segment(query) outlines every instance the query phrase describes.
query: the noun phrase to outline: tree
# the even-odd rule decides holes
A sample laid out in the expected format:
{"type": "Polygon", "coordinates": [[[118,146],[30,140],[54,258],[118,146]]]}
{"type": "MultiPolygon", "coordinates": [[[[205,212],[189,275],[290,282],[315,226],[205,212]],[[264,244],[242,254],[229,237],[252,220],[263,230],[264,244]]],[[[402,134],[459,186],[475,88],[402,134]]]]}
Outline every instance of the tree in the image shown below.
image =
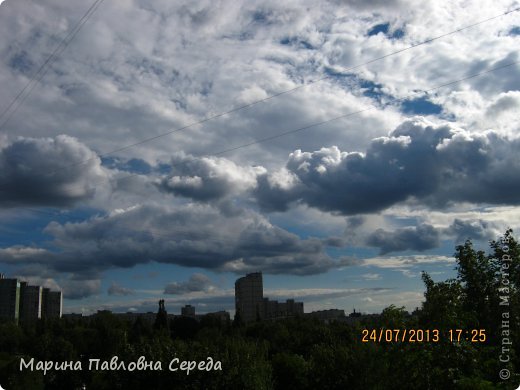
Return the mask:
{"type": "Polygon", "coordinates": [[[237,308],[232,325],[233,325],[234,328],[236,328],[240,327],[244,325],[240,309],[237,308]]]}
{"type": "Polygon", "coordinates": [[[445,329],[458,328],[465,325],[467,317],[463,310],[463,289],[459,280],[451,279],[435,283],[427,273],[423,272],[421,276],[426,288],[424,295],[425,297],[419,316],[421,325],[436,328],[441,328],[445,329]]]}
{"type": "Polygon", "coordinates": [[[503,331],[503,312],[508,311],[508,336],[512,341],[510,369],[518,371],[519,361],[515,350],[520,342],[520,292],[520,248],[510,228],[500,239],[490,242],[490,254],[475,250],[472,243],[469,239],[462,245],[457,246],[455,255],[456,261],[457,278],[435,283],[426,272],[422,277],[426,288],[425,298],[420,315],[421,324],[437,328],[445,332],[451,329],[460,329],[464,331],[477,330],[484,330],[487,338],[486,343],[468,343],[464,336],[460,342],[439,345],[435,351],[437,355],[443,355],[445,360],[449,361],[448,352],[455,343],[458,347],[452,364],[457,365],[458,373],[453,380],[460,380],[458,387],[463,388],[488,388],[489,382],[496,381],[496,373],[499,369],[496,357],[503,331]],[[477,355],[479,363],[477,367],[475,363],[477,355]]]}

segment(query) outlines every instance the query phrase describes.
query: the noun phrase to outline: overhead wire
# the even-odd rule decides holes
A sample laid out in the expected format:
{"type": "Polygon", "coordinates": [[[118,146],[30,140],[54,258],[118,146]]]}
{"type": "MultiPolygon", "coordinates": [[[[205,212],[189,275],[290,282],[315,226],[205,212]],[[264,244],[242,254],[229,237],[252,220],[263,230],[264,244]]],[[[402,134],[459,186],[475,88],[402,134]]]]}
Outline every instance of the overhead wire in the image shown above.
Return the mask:
{"type": "Polygon", "coordinates": [[[95,0],[69,33],[66,35],[42,64],[25,85],[18,93],[15,97],[0,114],[0,120],[3,120],[0,124],[0,132],[29,96],[35,87],[42,79],[46,74],[54,62],[58,57],[68,46],[84,25],[96,11],[97,9],[104,0],[95,0]]]}
{"type": "MultiPolygon", "coordinates": [[[[124,146],[102,154],[98,157],[105,157],[115,153],[123,151],[163,137],[207,122],[259,104],[283,95],[291,93],[308,86],[309,86],[334,77],[329,75],[313,80],[307,82],[295,87],[276,93],[244,105],[239,106],[229,110],[203,119],[158,135],[141,140],[135,143],[124,146]]],[[[435,37],[431,38],[379,57],[373,59],[360,64],[342,69],[343,72],[348,72],[373,63],[393,56],[409,50],[429,43],[490,21],[520,10],[520,7],[503,13],[474,23],[435,37]]]]}
{"type": "MultiPolygon", "coordinates": [[[[267,137],[238,145],[233,147],[228,148],[202,156],[193,156],[194,159],[198,160],[215,156],[219,156],[240,149],[249,147],[253,145],[273,140],[287,135],[296,133],[349,117],[355,116],[378,107],[378,105],[374,104],[364,108],[344,114],[318,122],[313,123],[305,126],[290,130],[267,137]]],[[[520,61],[510,62],[478,73],[473,74],[445,83],[436,86],[429,89],[413,93],[399,99],[395,99],[390,105],[394,105],[397,103],[406,101],[413,97],[417,97],[418,93],[428,94],[439,89],[449,86],[471,79],[504,69],[520,63],[520,61]]],[[[142,175],[142,173],[131,173],[126,176],[114,179],[111,183],[118,182],[142,175]]],[[[45,212],[25,207],[21,207],[17,210],[27,210],[47,214],[45,212]]],[[[169,165],[170,168],[184,164],[183,160],[182,162],[174,163],[169,165]]],[[[108,180],[105,178],[103,179],[90,182],[92,184],[108,180]]]]}
{"type": "MultiPolygon", "coordinates": [[[[225,116],[254,106],[261,103],[265,102],[283,95],[289,94],[306,87],[334,77],[331,74],[317,79],[309,81],[297,86],[268,96],[250,103],[235,107],[231,109],[190,123],[184,126],[150,137],[141,140],[109,151],[70,165],[70,167],[87,164],[97,158],[103,158],[155,140],[190,128],[225,116]]],[[[342,69],[342,72],[348,72],[384,59],[432,42],[490,21],[507,15],[520,10],[519,7],[494,16],[434,37],[392,52],[382,56],[377,57],[363,63],[342,69]]]]}
{"type": "MultiPolygon", "coordinates": [[[[312,84],[331,78],[333,76],[326,76],[316,80],[311,81],[297,87],[277,93],[256,101],[204,119],[160,135],[148,138],[137,143],[125,146],[104,154],[95,157],[97,158],[102,157],[121,151],[188,128],[255,105],[282,95],[287,94],[312,84]]],[[[368,107],[325,120],[256,140],[221,150],[204,156],[194,157],[195,159],[199,159],[221,155],[257,144],[258,144],[316,127],[341,119],[357,115],[377,107],[376,104],[368,107]]],[[[371,60],[344,70],[346,72],[352,70],[425,44],[500,17],[519,10],[520,8],[517,8],[492,17],[415,44],[408,47],[371,60]]],[[[489,69],[485,71],[470,75],[429,89],[421,92],[426,94],[438,89],[502,69],[518,64],[520,61],[510,63],[489,69]]],[[[96,0],[81,20],[83,21],[80,28],[92,14],[103,0],[96,0]]],[[[142,175],[141,173],[133,173],[121,178],[116,178],[114,181],[118,182],[142,175]]],[[[404,98],[393,100],[394,103],[401,102],[409,99],[410,97],[417,96],[417,92],[404,98]]],[[[62,169],[82,164],[92,160],[92,158],[79,163],[72,164],[62,169]]],[[[79,30],[77,28],[69,41],[65,41],[67,46],[79,30]]],[[[24,208],[17,208],[31,211],[36,212],[36,209],[24,208]]],[[[173,167],[183,164],[184,162],[173,164],[169,166],[173,167]]],[[[40,209],[38,212],[43,213],[40,209]]]]}

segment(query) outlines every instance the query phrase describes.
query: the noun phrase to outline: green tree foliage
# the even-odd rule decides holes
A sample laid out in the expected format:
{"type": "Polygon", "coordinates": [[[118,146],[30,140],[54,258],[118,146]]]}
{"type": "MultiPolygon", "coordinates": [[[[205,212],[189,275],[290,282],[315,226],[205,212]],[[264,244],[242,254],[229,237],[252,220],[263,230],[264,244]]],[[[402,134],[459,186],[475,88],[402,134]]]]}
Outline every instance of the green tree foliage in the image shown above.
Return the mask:
{"type": "Polygon", "coordinates": [[[323,323],[313,318],[304,317],[275,321],[261,321],[243,324],[239,314],[232,325],[215,317],[208,317],[199,321],[181,316],[168,324],[166,313],[160,309],[155,324],[139,317],[134,323],[127,322],[108,312],[100,312],[91,317],[78,320],[41,321],[31,324],[0,323],[0,384],[7,389],[79,389],[85,384],[87,389],[284,389],[379,389],[383,390],[424,389],[512,389],[520,383],[518,354],[520,317],[519,280],[520,248],[509,229],[502,239],[490,242],[490,253],[476,250],[470,240],[458,246],[455,253],[457,276],[453,279],[435,282],[426,272],[421,276],[425,286],[424,301],[421,309],[409,315],[402,307],[391,305],[383,310],[380,316],[364,318],[360,321],[323,323]],[[452,329],[485,329],[488,340],[484,343],[473,343],[466,340],[450,341],[444,332],[439,342],[362,342],[362,329],[419,329],[445,331],[452,329]],[[87,371],[89,358],[108,360],[117,355],[120,361],[135,362],[143,355],[147,361],[162,362],[163,371],[87,371]],[[503,303],[507,293],[510,316],[511,359],[508,366],[513,376],[509,382],[500,381],[497,374],[502,365],[499,361],[503,303]],[[20,357],[27,359],[83,362],[84,371],[50,371],[45,376],[39,371],[19,371],[20,357]],[[210,357],[222,363],[222,371],[170,372],[168,363],[176,357],[182,360],[203,361],[210,357]],[[502,261],[506,254],[511,260],[507,262],[502,261]]]}
{"type": "Polygon", "coordinates": [[[444,354],[444,360],[450,362],[452,381],[460,388],[490,388],[496,380],[500,365],[499,358],[503,328],[503,312],[507,309],[511,317],[507,321],[507,332],[516,347],[510,350],[511,363],[509,368],[518,374],[519,368],[518,356],[515,352],[520,342],[520,300],[519,296],[520,278],[520,247],[509,228],[501,239],[490,242],[490,253],[475,249],[472,242],[468,240],[462,245],[457,246],[455,254],[457,278],[435,283],[428,274],[423,273],[422,277],[426,288],[425,299],[419,315],[420,325],[443,330],[456,329],[469,330],[473,329],[484,330],[487,339],[485,344],[464,341],[456,344],[459,349],[453,354],[445,354],[452,350],[451,345],[442,345],[433,352],[438,355],[444,354]],[[506,306],[500,304],[505,300],[510,303],[506,306]]]}

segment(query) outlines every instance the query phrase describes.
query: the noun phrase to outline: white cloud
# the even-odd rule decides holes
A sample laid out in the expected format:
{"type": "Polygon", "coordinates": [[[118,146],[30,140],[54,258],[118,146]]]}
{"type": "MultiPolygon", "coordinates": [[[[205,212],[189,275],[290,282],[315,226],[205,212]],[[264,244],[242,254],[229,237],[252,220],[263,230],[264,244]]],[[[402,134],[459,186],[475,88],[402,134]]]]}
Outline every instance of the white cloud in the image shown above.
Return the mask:
{"type": "Polygon", "coordinates": [[[431,264],[454,263],[455,259],[452,257],[440,255],[409,255],[407,256],[398,256],[376,257],[369,258],[363,260],[363,266],[373,266],[381,268],[386,268],[397,269],[414,267],[418,265],[431,264]]]}
{"type": "MultiPolygon", "coordinates": [[[[7,230],[15,221],[37,219],[21,206],[57,207],[61,222],[75,206],[96,209],[82,221],[49,223],[44,233],[50,235],[51,243],[8,240],[0,251],[1,262],[52,269],[46,276],[81,296],[100,293],[99,271],[148,262],[152,259],[172,264],[241,272],[263,268],[266,272],[314,274],[351,262],[332,258],[326,250],[340,250],[346,245],[363,248],[379,228],[375,247],[384,251],[425,249],[471,233],[483,240],[509,226],[518,227],[518,146],[519,66],[512,66],[428,94],[428,100],[443,110],[424,119],[409,119],[397,100],[457,79],[517,60],[518,35],[509,34],[518,14],[508,15],[346,72],[349,68],[519,6],[512,1],[425,1],[418,7],[407,0],[380,1],[336,0],[323,2],[237,1],[222,6],[220,2],[151,0],[147,1],[104,2],[49,70],[5,127],[0,138],[0,211],[7,230]],[[104,154],[295,87],[296,91],[109,155],[116,163],[99,158],[104,154]],[[369,111],[224,154],[218,152],[369,107],[369,111]],[[148,165],[150,173],[140,172],[123,180],[132,159],[148,165]],[[411,242],[429,225],[431,239],[421,245],[411,242]],[[387,23],[389,32],[368,36],[374,26],[387,23]],[[258,209],[257,200],[270,214],[258,209]],[[390,36],[400,29],[403,37],[390,36]]],[[[86,10],[69,2],[52,0],[47,2],[8,2],[0,13],[0,85],[1,113],[86,10]]],[[[401,268],[446,257],[375,257],[364,264],[401,268]]]]}

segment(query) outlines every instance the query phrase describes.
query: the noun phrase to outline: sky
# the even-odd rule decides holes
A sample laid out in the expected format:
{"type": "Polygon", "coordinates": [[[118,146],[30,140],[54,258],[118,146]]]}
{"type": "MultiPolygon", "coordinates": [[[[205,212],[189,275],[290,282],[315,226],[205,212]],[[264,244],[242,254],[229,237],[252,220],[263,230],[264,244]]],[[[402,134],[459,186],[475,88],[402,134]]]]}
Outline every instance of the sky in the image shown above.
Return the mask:
{"type": "Polygon", "coordinates": [[[227,310],[234,314],[234,281],[249,272],[263,272],[265,297],[281,300],[292,298],[305,303],[305,312],[334,308],[375,313],[392,304],[414,310],[424,299],[423,270],[439,281],[455,277],[454,248],[469,238],[481,250],[509,228],[520,232],[520,9],[520,1],[367,0],[291,1],[199,1],[127,0],[98,2],[6,0],[0,9],[0,273],[64,291],[64,311],[88,314],[104,309],[120,312],[157,311],[157,301],[164,298],[167,311],[176,314],[184,304],[194,305],[198,313],[227,310]],[[454,31],[496,16],[492,20],[454,31]]]}

